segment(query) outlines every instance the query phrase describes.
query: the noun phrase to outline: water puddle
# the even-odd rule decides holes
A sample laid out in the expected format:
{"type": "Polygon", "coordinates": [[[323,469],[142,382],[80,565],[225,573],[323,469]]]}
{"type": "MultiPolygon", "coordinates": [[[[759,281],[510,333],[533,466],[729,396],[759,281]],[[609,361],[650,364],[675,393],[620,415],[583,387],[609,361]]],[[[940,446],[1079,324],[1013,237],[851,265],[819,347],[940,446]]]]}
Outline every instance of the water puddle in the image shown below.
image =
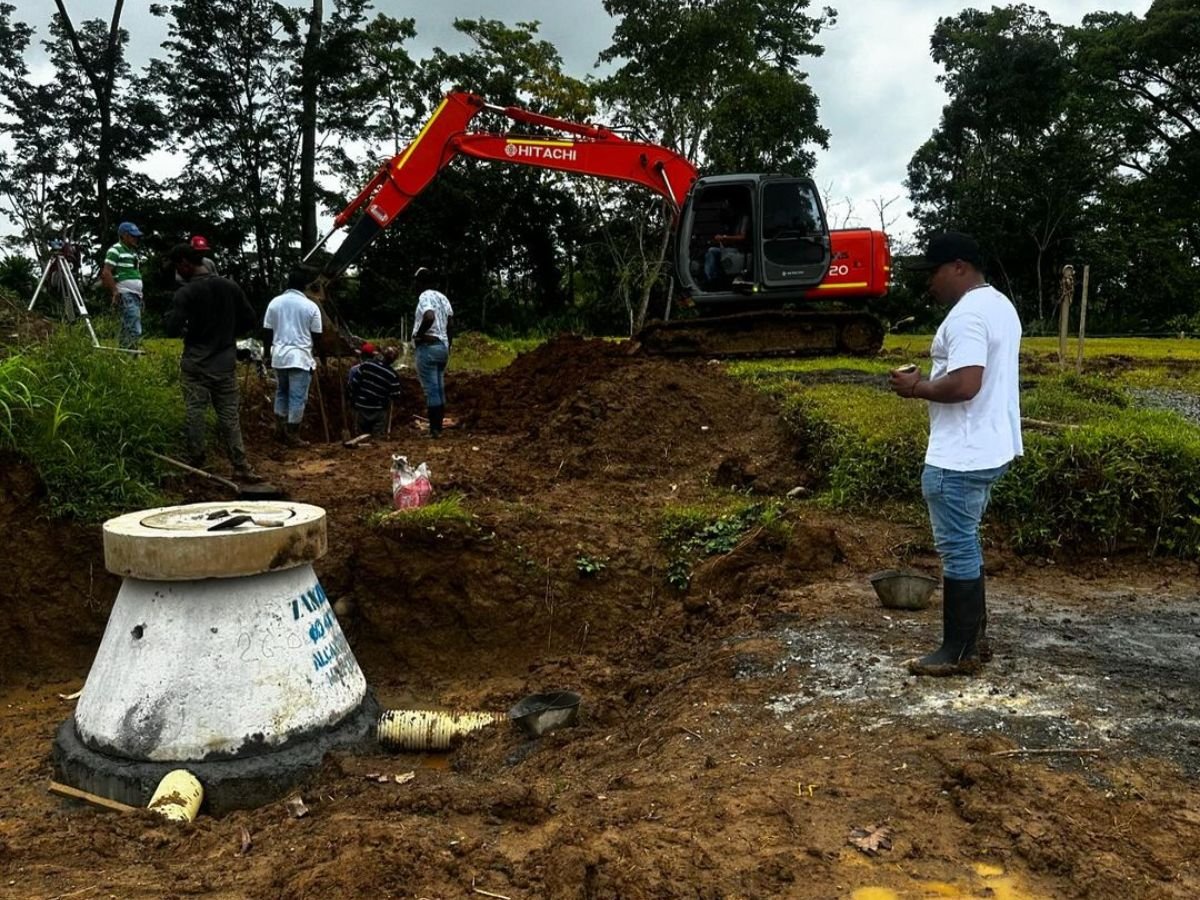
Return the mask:
{"type": "Polygon", "coordinates": [[[772,635],[785,649],[770,674],[790,676],[794,688],[771,699],[770,706],[788,728],[803,727],[843,713],[847,703],[864,711],[861,728],[868,731],[903,722],[942,724],[967,733],[1005,735],[1022,747],[1120,748],[1142,755],[1169,757],[1191,774],[1200,774],[1200,598],[1162,602],[1155,598],[1138,598],[1085,610],[1057,607],[1043,598],[1007,597],[993,601],[992,628],[999,655],[977,678],[916,679],[903,670],[903,660],[932,648],[937,626],[928,620],[881,612],[869,622],[825,621],[812,627],[786,626],[772,635]]]}
{"type": "Polygon", "coordinates": [[[955,900],[985,900],[1050,900],[1044,895],[1031,892],[1014,876],[1006,874],[1001,867],[985,863],[977,863],[972,868],[972,872],[964,874],[961,882],[931,881],[913,879],[909,885],[897,889],[883,886],[867,886],[856,889],[850,895],[850,900],[955,900]]]}

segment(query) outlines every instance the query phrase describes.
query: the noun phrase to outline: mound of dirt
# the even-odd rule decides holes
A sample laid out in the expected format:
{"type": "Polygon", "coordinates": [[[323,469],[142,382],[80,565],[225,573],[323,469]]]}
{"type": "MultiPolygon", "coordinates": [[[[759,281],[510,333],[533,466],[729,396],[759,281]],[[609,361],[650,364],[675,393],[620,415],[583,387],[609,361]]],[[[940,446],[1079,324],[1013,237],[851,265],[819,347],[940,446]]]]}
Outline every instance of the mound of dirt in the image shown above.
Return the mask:
{"type": "Polygon", "coordinates": [[[7,455],[0,455],[0,520],[12,542],[3,569],[5,603],[0,622],[0,685],[22,675],[37,673],[38,677],[75,672],[90,661],[120,581],[104,570],[99,529],[47,520],[39,502],[45,492],[35,472],[26,463],[7,455]]]}
{"type": "Polygon", "coordinates": [[[636,361],[630,356],[626,345],[602,340],[591,340],[573,335],[562,335],[522,355],[495,376],[460,379],[451,372],[448,376],[451,411],[461,411],[464,427],[475,431],[497,433],[517,433],[536,428],[550,412],[590,383],[636,361]]]}
{"type": "Polygon", "coordinates": [[[627,345],[566,335],[518,357],[511,366],[493,376],[452,379],[450,409],[460,413],[467,428],[477,431],[524,435],[523,454],[569,479],[602,476],[605,480],[626,481],[701,467],[727,486],[788,489],[804,479],[794,461],[794,451],[770,403],[749,387],[729,379],[719,364],[697,360],[675,361],[631,355],[627,345]]]}

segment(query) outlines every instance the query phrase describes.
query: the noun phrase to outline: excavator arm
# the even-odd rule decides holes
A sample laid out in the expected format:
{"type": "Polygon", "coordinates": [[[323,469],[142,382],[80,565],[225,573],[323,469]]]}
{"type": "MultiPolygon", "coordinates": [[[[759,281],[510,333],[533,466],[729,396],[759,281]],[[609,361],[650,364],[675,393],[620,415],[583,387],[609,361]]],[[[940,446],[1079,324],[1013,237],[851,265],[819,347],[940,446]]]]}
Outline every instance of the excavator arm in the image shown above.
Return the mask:
{"type": "Polygon", "coordinates": [[[698,173],[687,159],[664,147],[625,138],[603,126],[574,123],[515,107],[497,107],[468,92],[448,93],[416,138],[400,153],[380,167],[373,179],[334,220],[334,227],[308,256],[363,209],[363,213],[322,272],[325,281],[338,277],[387,226],[428,186],[438,173],[459,155],[490,161],[523,165],[639,184],[664,197],[676,217],[698,173]],[[563,137],[503,134],[466,130],[473,119],[482,111],[494,112],[513,121],[559,132],[563,137]]]}

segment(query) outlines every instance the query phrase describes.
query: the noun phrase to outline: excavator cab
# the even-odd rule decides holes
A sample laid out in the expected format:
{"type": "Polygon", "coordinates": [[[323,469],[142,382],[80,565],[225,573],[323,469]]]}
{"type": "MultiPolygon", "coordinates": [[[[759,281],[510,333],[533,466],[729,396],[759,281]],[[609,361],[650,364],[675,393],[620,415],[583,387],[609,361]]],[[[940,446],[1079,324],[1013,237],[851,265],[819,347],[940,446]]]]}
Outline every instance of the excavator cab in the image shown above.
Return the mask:
{"type": "Polygon", "coordinates": [[[705,177],[696,182],[683,209],[677,245],[677,269],[682,287],[698,305],[728,307],[746,306],[752,300],[781,302],[799,300],[825,277],[831,260],[829,232],[815,185],[810,179],[759,175],[735,175],[705,177]]]}

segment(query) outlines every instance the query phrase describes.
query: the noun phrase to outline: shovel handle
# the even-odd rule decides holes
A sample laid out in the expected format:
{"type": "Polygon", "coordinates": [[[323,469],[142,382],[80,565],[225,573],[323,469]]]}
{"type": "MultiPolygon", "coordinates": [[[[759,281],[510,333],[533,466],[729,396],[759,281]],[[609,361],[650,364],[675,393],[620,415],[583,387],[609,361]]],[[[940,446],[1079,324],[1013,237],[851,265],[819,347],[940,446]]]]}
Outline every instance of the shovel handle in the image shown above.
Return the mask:
{"type": "Polygon", "coordinates": [[[232,481],[201,469],[197,468],[175,459],[158,453],[153,451],[146,451],[152,456],[156,458],[180,469],[216,482],[226,486],[240,493],[241,489],[239,485],[232,481]]]}

